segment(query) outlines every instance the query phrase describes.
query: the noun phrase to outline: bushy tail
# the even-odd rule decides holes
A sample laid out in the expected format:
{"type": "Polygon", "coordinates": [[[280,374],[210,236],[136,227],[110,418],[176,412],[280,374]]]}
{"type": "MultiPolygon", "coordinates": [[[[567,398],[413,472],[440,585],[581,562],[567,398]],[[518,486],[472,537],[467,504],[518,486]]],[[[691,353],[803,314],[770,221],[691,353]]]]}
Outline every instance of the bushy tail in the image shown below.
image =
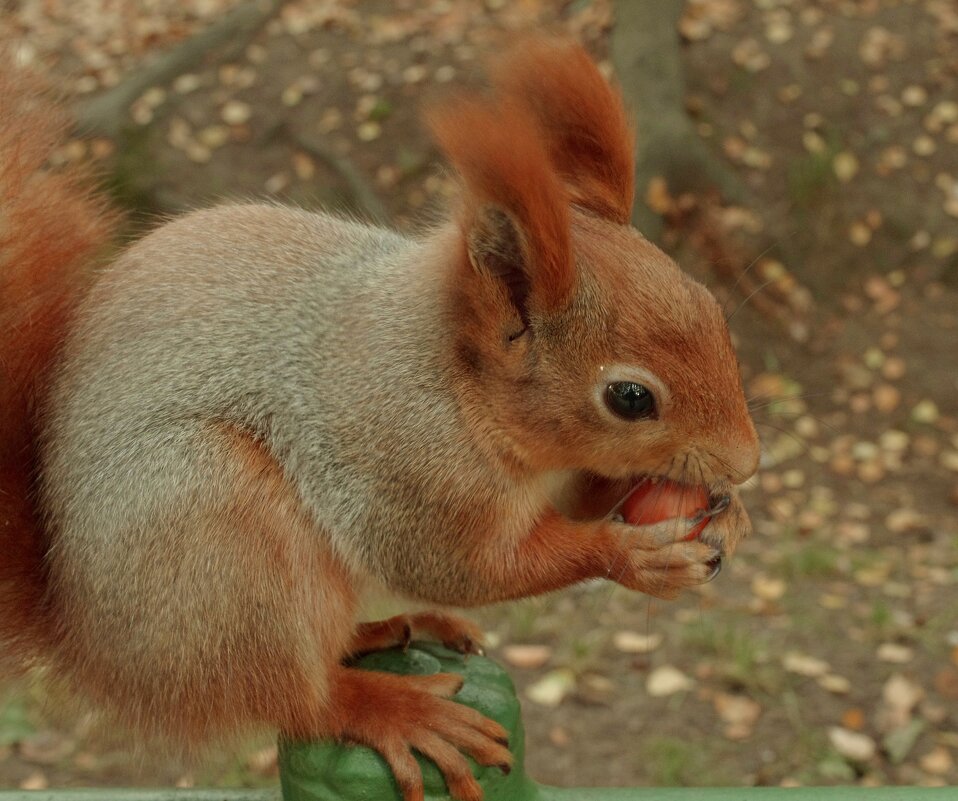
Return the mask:
{"type": "Polygon", "coordinates": [[[16,670],[35,658],[45,639],[43,533],[33,485],[37,463],[36,410],[53,361],[84,281],[84,263],[109,240],[115,221],[102,200],[91,195],[81,170],[52,168],[49,161],[67,131],[67,117],[27,77],[0,60],[0,671],[16,670]]]}

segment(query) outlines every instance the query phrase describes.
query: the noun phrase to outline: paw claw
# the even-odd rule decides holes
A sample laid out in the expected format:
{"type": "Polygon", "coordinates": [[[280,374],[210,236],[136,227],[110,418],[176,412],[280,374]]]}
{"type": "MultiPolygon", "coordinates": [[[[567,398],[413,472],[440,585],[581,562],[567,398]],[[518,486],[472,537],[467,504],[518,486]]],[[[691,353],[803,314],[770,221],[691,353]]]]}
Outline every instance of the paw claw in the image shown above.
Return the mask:
{"type": "Polygon", "coordinates": [[[449,640],[444,640],[442,644],[445,647],[467,656],[472,655],[483,655],[484,652],[478,642],[468,635],[465,635],[460,638],[449,640]]]}
{"type": "Polygon", "coordinates": [[[721,555],[717,556],[706,564],[710,571],[705,580],[705,584],[714,580],[722,571],[723,563],[721,555]]]}

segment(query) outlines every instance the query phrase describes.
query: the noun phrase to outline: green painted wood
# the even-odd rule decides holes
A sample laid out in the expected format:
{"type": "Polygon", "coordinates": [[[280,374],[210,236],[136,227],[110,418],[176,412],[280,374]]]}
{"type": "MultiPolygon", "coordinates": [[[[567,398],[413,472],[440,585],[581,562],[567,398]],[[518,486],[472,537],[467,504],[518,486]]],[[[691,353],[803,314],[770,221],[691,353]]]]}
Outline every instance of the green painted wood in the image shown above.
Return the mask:
{"type": "Polygon", "coordinates": [[[280,789],[252,790],[172,789],[129,789],[85,788],[80,789],[13,791],[0,791],[1,801],[281,801],[280,789]]]}

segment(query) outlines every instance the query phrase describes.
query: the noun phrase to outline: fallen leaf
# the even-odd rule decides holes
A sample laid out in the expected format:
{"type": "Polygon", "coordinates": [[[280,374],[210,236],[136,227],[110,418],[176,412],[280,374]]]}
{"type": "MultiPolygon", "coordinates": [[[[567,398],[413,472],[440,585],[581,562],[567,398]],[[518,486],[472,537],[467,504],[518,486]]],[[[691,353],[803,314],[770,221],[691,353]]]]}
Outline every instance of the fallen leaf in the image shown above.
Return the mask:
{"type": "Polygon", "coordinates": [[[575,676],[572,670],[565,668],[561,668],[549,672],[538,681],[529,686],[526,690],[527,697],[536,704],[548,707],[556,707],[575,689],[575,676]]]}
{"type": "Polygon", "coordinates": [[[928,399],[924,399],[918,403],[912,408],[911,417],[916,423],[932,424],[936,422],[940,416],[938,408],[934,401],[928,399]]]}
{"type": "Polygon", "coordinates": [[[718,693],[713,700],[716,711],[723,722],[727,724],[723,732],[725,737],[732,740],[741,740],[746,738],[751,734],[755,724],[761,715],[762,709],[758,703],[745,695],[718,693]]]}
{"type": "Polygon", "coordinates": [[[868,761],[873,758],[877,750],[877,746],[873,738],[865,734],[838,727],[829,727],[828,732],[828,737],[831,744],[841,756],[851,761],[860,763],[868,761]]]}
{"type": "Polygon", "coordinates": [[[877,649],[877,657],[881,661],[897,664],[904,664],[909,662],[913,659],[914,653],[913,649],[897,643],[884,643],[877,649]]]}
{"type": "Polygon", "coordinates": [[[265,776],[270,776],[275,774],[278,770],[278,751],[276,745],[271,745],[253,752],[247,756],[246,765],[253,772],[265,776]]]}
{"type": "Polygon", "coordinates": [[[857,221],[852,224],[849,229],[849,238],[852,243],[859,247],[863,247],[871,241],[872,235],[872,230],[863,222],[857,221]]]}
{"type": "MultiPolygon", "coordinates": [[[[927,518],[916,510],[908,508],[896,509],[889,513],[885,520],[885,524],[889,531],[896,533],[903,533],[912,530],[921,529],[927,526],[927,518]]],[[[895,661],[892,659],[886,661],[895,661]]]]}
{"type": "Polygon", "coordinates": [[[535,669],[543,667],[552,656],[553,652],[552,648],[546,645],[532,644],[514,644],[506,646],[502,649],[502,657],[506,662],[514,667],[526,669],[535,669]]]}
{"type": "Polygon", "coordinates": [[[822,688],[832,693],[841,695],[849,693],[851,689],[851,682],[846,678],[837,674],[827,674],[818,678],[817,682],[822,688]]]}
{"type": "Polygon", "coordinates": [[[751,585],[752,593],[763,600],[772,601],[778,600],[782,598],[786,592],[787,586],[784,580],[759,574],[752,580],[751,585]]]}
{"type": "Polygon", "coordinates": [[[928,99],[928,95],[924,87],[917,85],[910,85],[903,90],[901,97],[903,104],[910,107],[917,107],[925,104],[928,99]]]}
{"type": "Polygon", "coordinates": [[[549,738],[553,745],[562,748],[567,747],[571,742],[571,738],[567,729],[558,725],[551,728],[549,732],[549,738]]]}
{"type": "Polygon", "coordinates": [[[382,127],[377,121],[367,121],[360,124],[357,129],[357,137],[364,142],[370,142],[378,138],[382,132],[382,127]]]}
{"type": "Polygon", "coordinates": [[[644,634],[631,631],[623,630],[616,633],[613,638],[613,643],[615,648],[624,653],[641,654],[648,653],[658,648],[664,639],[662,633],[644,634]]]}
{"type": "Polygon", "coordinates": [[[650,696],[657,697],[662,697],[690,690],[694,685],[694,681],[676,668],[666,665],[657,668],[651,672],[647,679],[646,688],[650,696]]]}
{"type": "Polygon", "coordinates": [[[895,386],[888,384],[879,384],[873,391],[873,399],[876,407],[879,411],[887,413],[894,411],[900,403],[901,399],[901,393],[895,386]]]}
{"type": "Polygon", "coordinates": [[[221,117],[227,124],[234,125],[239,125],[248,121],[252,115],[252,110],[249,104],[235,100],[231,100],[224,104],[221,110],[221,117]]]}
{"type": "Polygon", "coordinates": [[[857,707],[853,707],[845,710],[842,714],[841,719],[842,726],[847,729],[855,731],[859,731],[864,728],[865,722],[865,717],[863,711],[857,707]]]}
{"type": "Polygon", "coordinates": [[[925,696],[925,691],[921,686],[900,674],[894,674],[886,682],[882,690],[882,703],[878,711],[877,724],[881,731],[889,732],[908,724],[911,720],[912,712],[915,707],[925,696]]]}
{"type": "Polygon", "coordinates": [[[927,725],[922,719],[915,719],[888,733],[882,740],[883,749],[893,764],[899,764],[905,761],[918,738],[927,725]]]}
{"type": "Polygon", "coordinates": [[[646,193],[645,200],[650,209],[657,214],[661,215],[665,214],[674,208],[675,202],[668,190],[668,185],[664,178],[655,175],[649,182],[646,193]]]}
{"type": "Polygon", "coordinates": [[[934,685],[937,692],[945,698],[958,700],[958,670],[950,668],[945,668],[937,673],[934,680],[934,685]]]}
{"type": "Polygon", "coordinates": [[[31,774],[19,783],[20,789],[27,790],[45,790],[49,785],[48,778],[41,772],[38,771],[31,774]]]}
{"type": "Polygon", "coordinates": [[[786,671],[800,675],[810,677],[817,677],[822,676],[829,672],[830,666],[823,660],[797,652],[789,652],[783,657],[782,664],[786,671]]]}
{"type": "Polygon", "coordinates": [[[946,775],[951,771],[954,766],[954,761],[949,750],[940,746],[919,758],[919,764],[923,770],[929,773],[942,776],[946,775]]]}
{"type": "Polygon", "coordinates": [[[836,175],[842,183],[847,183],[852,180],[859,170],[859,163],[855,154],[848,151],[843,151],[835,155],[833,162],[833,169],[836,175]]]}
{"type": "Polygon", "coordinates": [[[734,63],[752,73],[759,72],[767,68],[771,63],[771,58],[761,47],[757,40],[751,38],[747,38],[740,41],[732,50],[732,59],[734,63]]]}

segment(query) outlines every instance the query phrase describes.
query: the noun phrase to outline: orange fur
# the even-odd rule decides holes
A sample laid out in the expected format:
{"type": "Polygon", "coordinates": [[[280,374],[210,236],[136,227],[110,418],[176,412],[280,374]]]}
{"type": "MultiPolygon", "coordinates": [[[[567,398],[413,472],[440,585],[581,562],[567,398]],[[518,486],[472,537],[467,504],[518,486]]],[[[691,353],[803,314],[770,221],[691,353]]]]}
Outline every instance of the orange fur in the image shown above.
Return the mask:
{"type": "Polygon", "coordinates": [[[484,204],[490,204],[509,214],[519,226],[533,279],[533,301],[541,312],[562,308],[574,290],[575,273],[569,239],[568,195],[555,173],[541,139],[541,133],[533,117],[525,107],[513,102],[494,103],[475,97],[461,96],[429,111],[428,119],[436,139],[462,176],[466,186],[466,207],[462,227],[469,232],[484,204]]]}
{"type": "Polygon", "coordinates": [[[572,42],[542,38],[527,38],[496,62],[493,80],[504,96],[531,109],[539,121],[554,164],[568,183],[576,203],[624,225],[630,219],[634,193],[634,138],[619,92],[604,79],[583,47],[572,42]]]}
{"type": "Polygon", "coordinates": [[[25,76],[6,64],[0,67],[0,302],[0,456],[0,609],[0,664],[36,655],[43,638],[43,541],[38,511],[31,499],[36,466],[35,413],[50,369],[86,275],[84,268],[91,255],[109,241],[114,221],[102,201],[88,194],[87,178],[78,169],[55,171],[47,166],[48,159],[62,140],[67,120],[25,76]]]}

